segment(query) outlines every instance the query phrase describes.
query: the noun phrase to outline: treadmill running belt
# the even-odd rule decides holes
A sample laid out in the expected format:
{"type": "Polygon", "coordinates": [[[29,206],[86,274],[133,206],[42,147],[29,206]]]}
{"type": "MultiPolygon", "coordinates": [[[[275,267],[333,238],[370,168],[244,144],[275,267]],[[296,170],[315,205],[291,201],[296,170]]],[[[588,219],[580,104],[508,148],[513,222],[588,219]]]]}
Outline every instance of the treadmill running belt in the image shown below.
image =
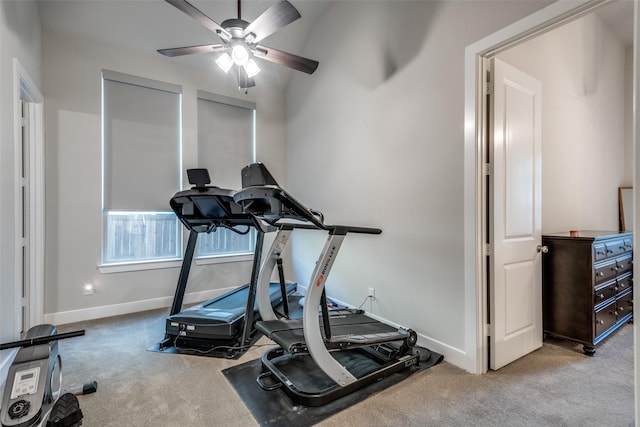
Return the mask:
{"type": "MultiPolygon", "coordinates": [[[[398,328],[385,324],[360,313],[351,314],[329,317],[331,326],[332,339],[336,342],[348,342],[354,345],[369,345],[379,342],[389,342],[395,335],[399,340],[407,337],[398,332],[398,328]]],[[[306,351],[306,347],[302,319],[282,319],[270,321],[261,321],[256,323],[256,328],[266,336],[278,344],[289,353],[296,353],[306,351]]],[[[320,326],[321,335],[325,338],[324,328],[320,326]]]]}
{"type": "MultiPolygon", "coordinates": [[[[166,330],[168,334],[175,336],[179,335],[189,338],[232,340],[241,332],[249,289],[249,284],[212,299],[196,305],[166,319],[166,330]]],[[[281,300],[280,283],[274,282],[269,284],[272,304],[277,305],[281,300]]],[[[290,282],[286,286],[287,294],[293,293],[298,285],[290,282]]],[[[257,313],[257,305],[254,305],[254,313],[257,313]]]]}

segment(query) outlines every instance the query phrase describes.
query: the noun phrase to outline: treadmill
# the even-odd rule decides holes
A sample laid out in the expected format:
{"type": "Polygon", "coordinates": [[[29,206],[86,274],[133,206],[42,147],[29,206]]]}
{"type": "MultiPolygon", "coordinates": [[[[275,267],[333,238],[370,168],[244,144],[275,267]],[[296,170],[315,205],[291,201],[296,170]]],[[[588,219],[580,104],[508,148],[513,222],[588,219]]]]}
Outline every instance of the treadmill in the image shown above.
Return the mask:
{"type": "MultiPolygon", "coordinates": [[[[170,206],[182,223],[190,232],[169,317],[166,320],[166,331],[164,339],[159,343],[159,351],[166,351],[172,348],[175,352],[233,358],[247,350],[256,338],[255,321],[260,318],[255,300],[257,277],[260,264],[265,233],[274,229],[255,217],[242,212],[242,208],[233,201],[235,191],[206,185],[211,182],[207,169],[191,169],[187,171],[189,182],[194,186],[190,189],[176,193],[170,201],[170,206]],[[248,234],[252,228],[257,229],[251,282],[212,299],[183,310],[182,306],[197,240],[199,234],[215,232],[218,228],[226,228],[240,234],[248,234]]],[[[288,316],[288,296],[295,292],[297,285],[291,282],[285,283],[281,260],[278,261],[280,282],[269,283],[267,292],[270,306],[275,307],[281,305],[285,315],[288,316]]]]}
{"type": "Polygon", "coordinates": [[[375,235],[381,233],[381,229],[325,224],[321,213],[305,207],[277,184],[263,164],[255,163],[242,169],[243,189],[234,195],[234,199],[246,212],[279,228],[278,233],[259,273],[257,295],[261,321],[256,323],[257,329],[280,346],[266,352],[262,357],[262,373],[256,380],[264,390],[282,389],[291,400],[305,406],[321,406],[397,372],[416,368],[421,359],[426,361],[431,355],[427,349],[415,347],[417,336],[414,330],[394,327],[366,316],[364,311],[354,309],[328,310],[326,304],[325,283],[346,234],[354,233],[375,235]],[[328,238],[313,271],[306,293],[302,319],[279,319],[272,308],[269,297],[269,278],[293,231],[300,228],[321,230],[328,233],[328,238]]]}

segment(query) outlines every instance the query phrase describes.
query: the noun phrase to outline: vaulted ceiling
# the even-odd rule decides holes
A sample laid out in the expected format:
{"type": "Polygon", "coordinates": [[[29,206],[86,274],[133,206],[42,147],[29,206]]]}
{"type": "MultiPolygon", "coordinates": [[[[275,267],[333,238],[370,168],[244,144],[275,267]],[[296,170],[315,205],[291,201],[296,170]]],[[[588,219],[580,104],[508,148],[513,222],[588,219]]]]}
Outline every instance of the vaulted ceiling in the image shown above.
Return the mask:
{"type": "MultiPolygon", "coordinates": [[[[42,0],[38,1],[41,24],[44,29],[135,51],[141,55],[162,56],[155,51],[159,49],[197,45],[220,43],[220,39],[213,33],[200,25],[193,19],[170,4],[162,0],[42,0]]],[[[260,44],[302,56],[302,51],[311,31],[311,27],[333,0],[289,0],[301,14],[300,18],[263,40],[260,44]]],[[[238,2],[234,0],[190,0],[188,1],[220,25],[225,19],[238,17],[238,2]]],[[[243,20],[251,22],[276,2],[275,0],[241,0],[241,16],[243,20]]],[[[193,55],[164,59],[193,66],[208,68],[215,66],[213,62],[219,53],[193,55]]],[[[260,61],[260,66],[269,72],[279,74],[278,80],[286,80],[293,71],[278,65],[260,61]]]]}
{"type": "MultiPolygon", "coordinates": [[[[38,0],[42,28],[137,51],[142,55],[158,55],[157,49],[213,43],[220,43],[217,36],[171,5],[162,0],[38,0]]],[[[292,53],[302,55],[314,23],[334,0],[289,0],[299,11],[302,17],[264,40],[262,44],[292,53]]],[[[617,0],[603,7],[597,12],[626,45],[631,45],[633,41],[633,0],[617,0]]],[[[218,24],[228,18],[237,18],[238,4],[236,0],[188,0],[218,24]]],[[[241,0],[242,19],[250,22],[275,3],[275,0],[241,0]]],[[[211,67],[216,54],[201,54],[165,59],[199,67],[211,67]]],[[[269,72],[278,74],[278,79],[286,81],[293,71],[281,66],[260,61],[269,72]]],[[[362,7],[367,7],[367,2],[360,0],[362,7]]]]}

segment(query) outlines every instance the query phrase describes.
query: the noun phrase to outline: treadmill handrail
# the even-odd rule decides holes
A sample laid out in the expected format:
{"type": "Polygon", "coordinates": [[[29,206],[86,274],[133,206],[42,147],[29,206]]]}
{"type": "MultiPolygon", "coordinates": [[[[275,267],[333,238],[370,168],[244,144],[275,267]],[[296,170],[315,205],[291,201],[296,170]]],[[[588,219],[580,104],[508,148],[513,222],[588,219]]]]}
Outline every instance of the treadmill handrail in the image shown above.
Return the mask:
{"type": "Polygon", "coordinates": [[[323,216],[321,212],[307,208],[282,188],[276,185],[266,185],[248,187],[238,192],[234,196],[234,200],[243,207],[244,211],[250,213],[256,217],[263,219],[273,225],[295,228],[308,228],[310,227],[290,222],[281,222],[287,220],[294,220],[311,222],[316,228],[327,231],[331,234],[344,235],[348,233],[371,234],[381,234],[382,230],[378,228],[343,225],[331,225],[323,223],[323,216]],[[252,202],[265,199],[276,199],[286,207],[289,211],[280,210],[279,212],[252,212],[252,202]]]}

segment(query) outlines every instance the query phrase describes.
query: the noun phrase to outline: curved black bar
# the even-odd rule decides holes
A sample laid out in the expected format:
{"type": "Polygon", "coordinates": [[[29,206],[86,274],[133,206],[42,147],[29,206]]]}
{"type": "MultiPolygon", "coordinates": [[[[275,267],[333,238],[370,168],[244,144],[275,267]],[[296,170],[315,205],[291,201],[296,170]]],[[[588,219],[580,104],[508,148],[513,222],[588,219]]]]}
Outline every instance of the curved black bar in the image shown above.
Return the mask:
{"type": "MultiPolygon", "coordinates": [[[[292,220],[310,222],[316,228],[328,231],[332,234],[341,235],[349,233],[372,234],[381,234],[382,230],[375,228],[339,225],[329,225],[324,223],[324,217],[321,212],[308,208],[279,186],[266,168],[262,163],[254,163],[243,168],[242,175],[244,188],[233,196],[234,201],[241,206],[244,212],[265,220],[271,224],[283,227],[285,223],[279,221],[292,220]]],[[[299,228],[309,228],[309,227],[286,222],[286,227],[299,228]]]]}
{"type": "Polygon", "coordinates": [[[243,207],[244,212],[265,220],[273,224],[278,221],[286,219],[310,222],[318,228],[325,230],[330,230],[320,219],[319,215],[316,215],[299,202],[280,187],[276,185],[267,185],[263,186],[255,186],[249,187],[238,192],[234,196],[234,201],[243,207]]]}
{"type": "Polygon", "coordinates": [[[48,343],[52,341],[76,337],[85,335],[85,330],[79,330],[77,331],[57,334],[26,339],[7,343],[0,344],[0,350],[11,349],[9,348],[26,347],[48,343]]]}

